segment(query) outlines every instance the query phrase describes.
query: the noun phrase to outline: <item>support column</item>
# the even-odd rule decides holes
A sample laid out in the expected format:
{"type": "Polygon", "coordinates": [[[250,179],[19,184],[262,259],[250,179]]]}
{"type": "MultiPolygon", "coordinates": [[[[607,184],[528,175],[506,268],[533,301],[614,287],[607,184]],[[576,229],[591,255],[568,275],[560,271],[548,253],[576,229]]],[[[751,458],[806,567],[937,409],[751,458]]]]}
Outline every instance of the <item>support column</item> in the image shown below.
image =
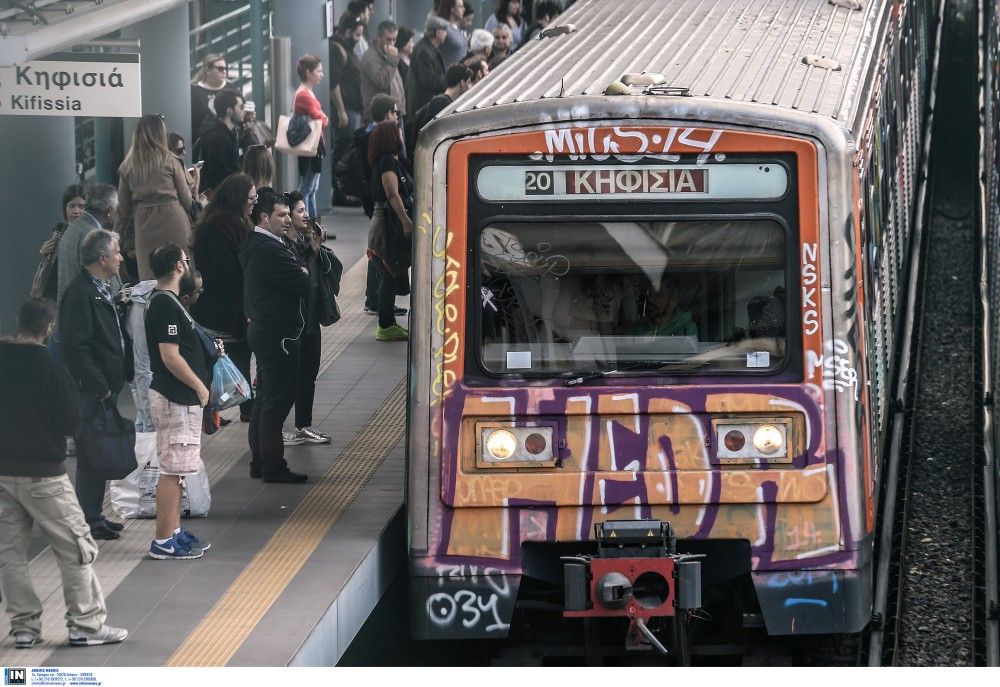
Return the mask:
{"type": "MultiPolygon", "coordinates": [[[[292,50],[292,64],[293,74],[289,76],[293,92],[300,82],[294,71],[294,66],[299,58],[306,53],[314,54],[322,60],[325,74],[329,74],[328,54],[329,50],[325,32],[325,0],[272,0],[272,33],[276,36],[287,36],[291,38],[292,50]]],[[[331,210],[331,198],[332,194],[330,162],[331,131],[328,127],[325,132],[327,155],[323,162],[323,167],[317,199],[317,209],[322,214],[328,214],[331,210]]],[[[324,77],[323,81],[313,89],[326,115],[330,115],[329,93],[330,89],[328,78],[324,77]]],[[[289,112],[276,112],[275,116],[282,114],[292,114],[289,112]]],[[[287,93],[291,103],[292,93],[287,93]]],[[[297,163],[292,159],[293,168],[297,163]]],[[[287,191],[292,189],[278,189],[282,191],[287,191]]]]}
{"type": "MultiPolygon", "coordinates": [[[[144,114],[161,113],[166,119],[168,131],[174,131],[183,136],[190,150],[193,141],[190,129],[191,109],[190,83],[191,73],[189,38],[188,8],[185,3],[174,9],[128,27],[123,32],[125,38],[138,39],[140,43],[142,78],[142,110],[144,114]]],[[[126,126],[126,148],[130,145],[134,122],[130,122],[131,126],[126,126]]]]}
{"type": "Polygon", "coordinates": [[[0,157],[0,175],[5,181],[0,187],[0,207],[4,208],[4,250],[0,251],[0,334],[14,334],[16,312],[27,297],[40,256],[37,249],[50,236],[53,225],[62,219],[61,196],[65,187],[76,182],[74,118],[70,117],[0,116],[0,140],[4,141],[4,155],[0,157]]]}

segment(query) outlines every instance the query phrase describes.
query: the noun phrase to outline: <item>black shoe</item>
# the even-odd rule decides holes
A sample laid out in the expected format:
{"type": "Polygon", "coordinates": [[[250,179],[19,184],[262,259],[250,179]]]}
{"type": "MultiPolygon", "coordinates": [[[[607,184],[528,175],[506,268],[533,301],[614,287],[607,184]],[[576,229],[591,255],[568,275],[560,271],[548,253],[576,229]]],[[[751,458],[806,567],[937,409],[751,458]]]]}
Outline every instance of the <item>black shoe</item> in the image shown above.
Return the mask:
{"type": "Polygon", "coordinates": [[[260,468],[252,464],[251,463],[249,474],[252,479],[257,479],[261,478],[261,472],[260,468]]]}
{"type": "Polygon", "coordinates": [[[102,524],[106,527],[116,532],[120,532],[124,529],[124,525],[113,521],[108,520],[107,518],[101,515],[102,524]]]}
{"type": "Polygon", "coordinates": [[[394,309],[394,316],[397,317],[401,317],[407,314],[408,310],[406,308],[396,307],[394,309]]]}
{"type": "Polygon", "coordinates": [[[220,419],[220,428],[225,427],[231,424],[232,424],[233,421],[229,419],[221,418],[220,419]]]}
{"type": "Polygon", "coordinates": [[[308,477],[306,474],[293,472],[289,470],[284,472],[262,477],[262,481],[266,483],[302,483],[307,481],[308,477]]]}
{"type": "Polygon", "coordinates": [[[122,536],[118,532],[105,525],[102,521],[90,527],[91,534],[94,539],[113,540],[118,539],[122,536]]]}

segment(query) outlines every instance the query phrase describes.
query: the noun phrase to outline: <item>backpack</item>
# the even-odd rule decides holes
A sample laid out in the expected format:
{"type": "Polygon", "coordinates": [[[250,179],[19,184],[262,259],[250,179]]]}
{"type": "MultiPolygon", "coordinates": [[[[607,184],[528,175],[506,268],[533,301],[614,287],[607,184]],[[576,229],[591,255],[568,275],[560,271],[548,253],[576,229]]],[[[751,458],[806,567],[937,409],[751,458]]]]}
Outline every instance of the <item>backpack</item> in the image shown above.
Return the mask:
{"type": "Polygon", "coordinates": [[[343,195],[363,198],[363,185],[362,180],[368,177],[362,175],[367,164],[366,160],[367,136],[361,128],[354,132],[351,140],[337,164],[335,169],[335,173],[337,185],[343,195]]]}

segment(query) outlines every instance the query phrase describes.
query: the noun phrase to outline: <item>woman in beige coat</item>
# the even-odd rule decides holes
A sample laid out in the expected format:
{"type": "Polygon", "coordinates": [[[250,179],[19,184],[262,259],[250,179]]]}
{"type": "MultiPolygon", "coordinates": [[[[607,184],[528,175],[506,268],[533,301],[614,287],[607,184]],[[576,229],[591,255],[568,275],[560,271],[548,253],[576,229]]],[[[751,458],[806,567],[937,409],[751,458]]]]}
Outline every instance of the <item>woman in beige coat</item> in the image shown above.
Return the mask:
{"type": "Polygon", "coordinates": [[[145,281],[154,277],[149,265],[149,254],[158,247],[172,241],[188,250],[191,238],[190,211],[193,189],[197,188],[197,180],[186,172],[179,158],[171,152],[168,146],[167,130],[162,115],[143,115],[136,127],[131,148],[119,169],[119,226],[124,227],[123,233],[127,233],[127,227],[131,222],[134,232],[135,254],[138,267],[138,278],[145,281]]]}

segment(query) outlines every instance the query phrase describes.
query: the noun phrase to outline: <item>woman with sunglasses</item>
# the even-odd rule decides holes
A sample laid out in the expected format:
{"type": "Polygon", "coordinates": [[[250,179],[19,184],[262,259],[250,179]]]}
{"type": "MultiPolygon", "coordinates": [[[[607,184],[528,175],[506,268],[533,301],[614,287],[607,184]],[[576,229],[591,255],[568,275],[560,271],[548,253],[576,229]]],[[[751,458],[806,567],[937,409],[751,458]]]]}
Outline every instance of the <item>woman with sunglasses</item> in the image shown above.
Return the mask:
{"type": "Polygon", "coordinates": [[[214,97],[229,85],[227,79],[228,68],[224,56],[215,53],[211,53],[205,56],[198,71],[191,81],[191,106],[192,110],[191,129],[193,135],[197,135],[205,118],[217,116],[214,109],[214,97]]]}
{"type": "Polygon", "coordinates": [[[321,354],[321,331],[319,319],[321,257],[322,229],[308,216],[302,194],[298,191],[282,194],[291,212],[292,232],[290,236],[294,252],[308,268],[310,289],[306,304],[306,317],[301,339],[295,401],[295,431],[283,433],[283,442],[286,446],[330,443],[330,437],[312,429],[312,415],[315,390],[315,381],[319,370],[321,354]]]}
{"type": "Polygon", "coordinates": [[[167,243],[173,242],[183,247],[189,245],[191,230],[189,213],[197,190],[195,179],[186,172],[181,162],[169,149],[166,125],[162,114],[143,115],[137,124],[130,149],[119,169],[119,205],[116,225],[123,236],[128,234],[129,224],[134,234],[135,254],[140,281],[154,278],[149,262],[150,252],[167,243]]]}

